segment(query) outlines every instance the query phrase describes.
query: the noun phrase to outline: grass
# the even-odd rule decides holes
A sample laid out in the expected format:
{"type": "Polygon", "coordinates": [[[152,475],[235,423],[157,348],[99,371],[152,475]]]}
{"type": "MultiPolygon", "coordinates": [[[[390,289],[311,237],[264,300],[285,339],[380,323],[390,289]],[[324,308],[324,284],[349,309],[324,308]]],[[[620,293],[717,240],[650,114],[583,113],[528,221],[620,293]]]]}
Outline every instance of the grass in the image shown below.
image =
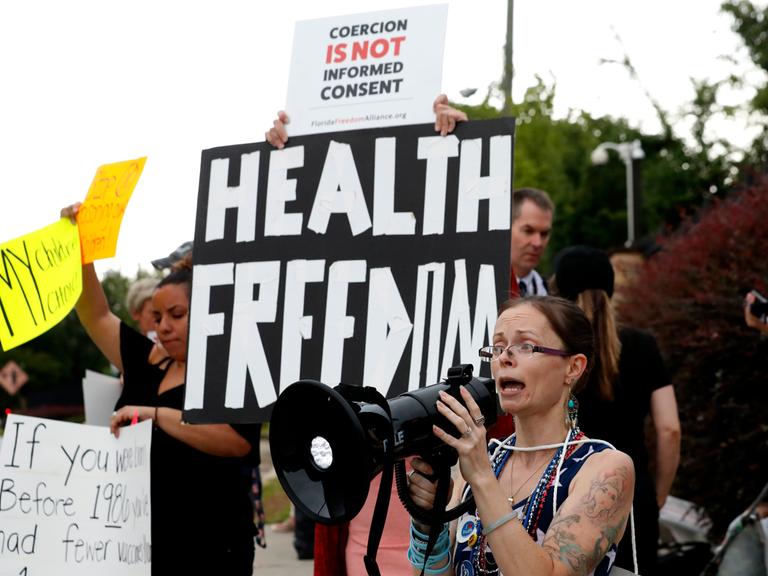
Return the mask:
{"type": "Polygon", "coordinates": [[[262,488],[263,492],[262,497],[262,501],[265,513],[265,522],[268,524],[278,523],[284,521],[290,513],[291,502],[283,490],[277,478],[272,478],[264,483],[262,488]]]}

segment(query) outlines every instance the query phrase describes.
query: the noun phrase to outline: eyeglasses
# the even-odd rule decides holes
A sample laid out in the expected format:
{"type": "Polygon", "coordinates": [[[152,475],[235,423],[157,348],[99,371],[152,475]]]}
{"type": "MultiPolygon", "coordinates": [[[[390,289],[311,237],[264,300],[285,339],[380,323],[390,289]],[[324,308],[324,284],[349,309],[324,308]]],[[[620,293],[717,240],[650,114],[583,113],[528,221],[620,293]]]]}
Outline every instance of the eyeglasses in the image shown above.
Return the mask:
{"type": "Polygon", "coordinates": [[[489,362],[496,360],[505,352],[513,356],[520,358],[528,358],[532,357],[534,353],[539,353],[564,357],[571,356],[572,353],[562,350],[536,345],[529,343],[522,343],[518,344],[513,344],[507,347],[499,346],[492,346],[484,347],[479,350],[479,355],[482,361],[489,362]]]}

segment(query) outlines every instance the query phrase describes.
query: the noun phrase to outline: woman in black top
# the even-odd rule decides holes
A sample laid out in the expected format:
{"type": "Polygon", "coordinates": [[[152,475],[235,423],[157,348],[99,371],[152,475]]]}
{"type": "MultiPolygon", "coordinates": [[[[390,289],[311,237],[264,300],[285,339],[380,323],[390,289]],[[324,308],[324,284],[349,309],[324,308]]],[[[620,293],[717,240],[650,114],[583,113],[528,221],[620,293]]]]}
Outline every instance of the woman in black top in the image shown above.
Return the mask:
{"type": "MultiPolygon", "coordinates": [[[[587,386],[577,396],[579,403],[579,425],[588,436],[609,441],[618,449],[630,455],[635,465],[636,477],[634,504],[636,538],[640,573],[651,574],[655,572],[657,558],[658,514],[668,495],[679,463],[680,441],[680,426],[674,390],[668,379],[663,361],[654,337],[646,332],[623,326],[617,326],[610,300],[614,286],[614,273],[608,256],[602,251],[584,246],[573,246],[563,250],[555,259],[554,288],[557,294],[576,302],[591,320],[597,353],[587,386]],[[655,477],[651,475],[645,437],[645,419],[650,414],[654,426],[656,462],[655,477]]],[[[633,568],[630,538],[626,534],[619,547],[615,565],[629,569],[633,568]]]]}
{"type": "MultiPolygon", "coordinates": [[[[159,346],[124,324],[111,311],[92,264],[83,266],[83,292],[76,306],[77,313],[88,334],[106,357],[123,373],[124,387],[111,422],[111,429],[117,436],[121,426],[130,423],[136,414],[139,420],[153,419],[154,427],[151,446],[152,570],[153,575],[182,574],[186,575],[203,574],[252,575],[254,523],[247,478],[241,473],[243,458],[251,452],[248,429],[237,430],[226,424],[186,425],[181,420],[183,402],[191,280],[191,260],[179,264],[158,286],[152,298],[159,346]]],[[[62,216],[74,218],[78,204],[62,210],[62,216]]]]}

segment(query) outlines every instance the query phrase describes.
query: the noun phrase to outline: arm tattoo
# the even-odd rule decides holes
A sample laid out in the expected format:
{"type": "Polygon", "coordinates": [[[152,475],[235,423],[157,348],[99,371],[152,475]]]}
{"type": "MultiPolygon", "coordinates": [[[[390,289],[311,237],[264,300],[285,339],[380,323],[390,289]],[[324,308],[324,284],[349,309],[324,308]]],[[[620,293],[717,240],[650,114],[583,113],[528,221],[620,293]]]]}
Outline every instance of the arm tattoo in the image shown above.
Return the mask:
{"type": "Polygon", "coordinates": [[[605,472],[592,481],[588,494],[582,500],[586,516],[594,520],[612,520],[616,513],[621,507],[630,473],[626,467],[621,466],[615,469],[605,472]]]}
{"type": "Polygon", "coordinates": [[[619,533],[627,518],[623,517],[616,524],[603,526],[590,554],[576,542],[576,536],[579,531],[578,525],[581,520],[580,514],[571,514],[566,516],[556,517],[550,525],[543,547],[553,559],[558,560],[579,575],[586,575],[598,565],[612,544],[617,543],[619,533]]]}
{"type": "Polygon", "coordinates": [[[617,544],[619,534],[627,519],[626,515],[620,515],[616,518],[627,498],[627,484],[630,478],[630,470],[622,466],[602,474],[592,482],[588,493],[582,498],[579,512],[555,517],[549,527],[543,547],[549,554],[552,559],[560,562],[571,569],[577,575],[586,575],[599,564],[612,544],[617,544]],[[589,542],[585,548],[576,540],[586,527],[582,520],[587,524],[599,527],[600,531],[590,549],[589,542]]]}
{"type": "Polygon", "coordinates": [[[570,568],[577,574],[586,574],[589,561],[588,553],[576,542],[576,533],[581,517],[577,514],[572,514],[565,516],[557,516],[552,522],[547,532],[547,537],[542,547],[547,551],[552,558],[558,560],[570,568]]]}

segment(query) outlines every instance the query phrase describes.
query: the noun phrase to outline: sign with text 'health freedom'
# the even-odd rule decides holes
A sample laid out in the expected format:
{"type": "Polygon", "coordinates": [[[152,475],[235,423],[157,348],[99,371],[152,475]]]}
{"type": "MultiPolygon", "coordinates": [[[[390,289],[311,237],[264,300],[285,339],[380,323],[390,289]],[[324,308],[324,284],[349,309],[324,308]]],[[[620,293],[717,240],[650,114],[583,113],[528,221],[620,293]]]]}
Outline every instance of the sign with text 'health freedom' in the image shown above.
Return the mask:
{"type": "Polygon", "coordinates": [[[6,422],[0,457],[0,574],[82,576],[149,576],[151,567],[150,482],[151,423],[147,421],[121,429],[120,438],[115,438],[107,427],[96,427],[10,414],[6,422]]]}
{"type": "Polygon", "coordinates": [[[291,120],[287,128],[290,136],[336,131],[434,122],[431,104],[441,90],[442,61],[447,15],[447,5],[433,5],[296,22],[286,108],[291,120]]]}
{"type": "Polygon", "coordinates": [[[437,382],[454,363],[472,363],[479,374],[478,349],[490,341],[498,305],[508,291],[514,127],[514,119],[462,123],[452,136],[435,136],[433,124],[292,137],[283,151],[262,143],[215,148],[203,152],[197,210],[184,419],[193,422],[244,422],[267,419],[278,393],[299,379],[312,378],[333,386],[341,382],[373,386],[388,397],[437,382]]]}

